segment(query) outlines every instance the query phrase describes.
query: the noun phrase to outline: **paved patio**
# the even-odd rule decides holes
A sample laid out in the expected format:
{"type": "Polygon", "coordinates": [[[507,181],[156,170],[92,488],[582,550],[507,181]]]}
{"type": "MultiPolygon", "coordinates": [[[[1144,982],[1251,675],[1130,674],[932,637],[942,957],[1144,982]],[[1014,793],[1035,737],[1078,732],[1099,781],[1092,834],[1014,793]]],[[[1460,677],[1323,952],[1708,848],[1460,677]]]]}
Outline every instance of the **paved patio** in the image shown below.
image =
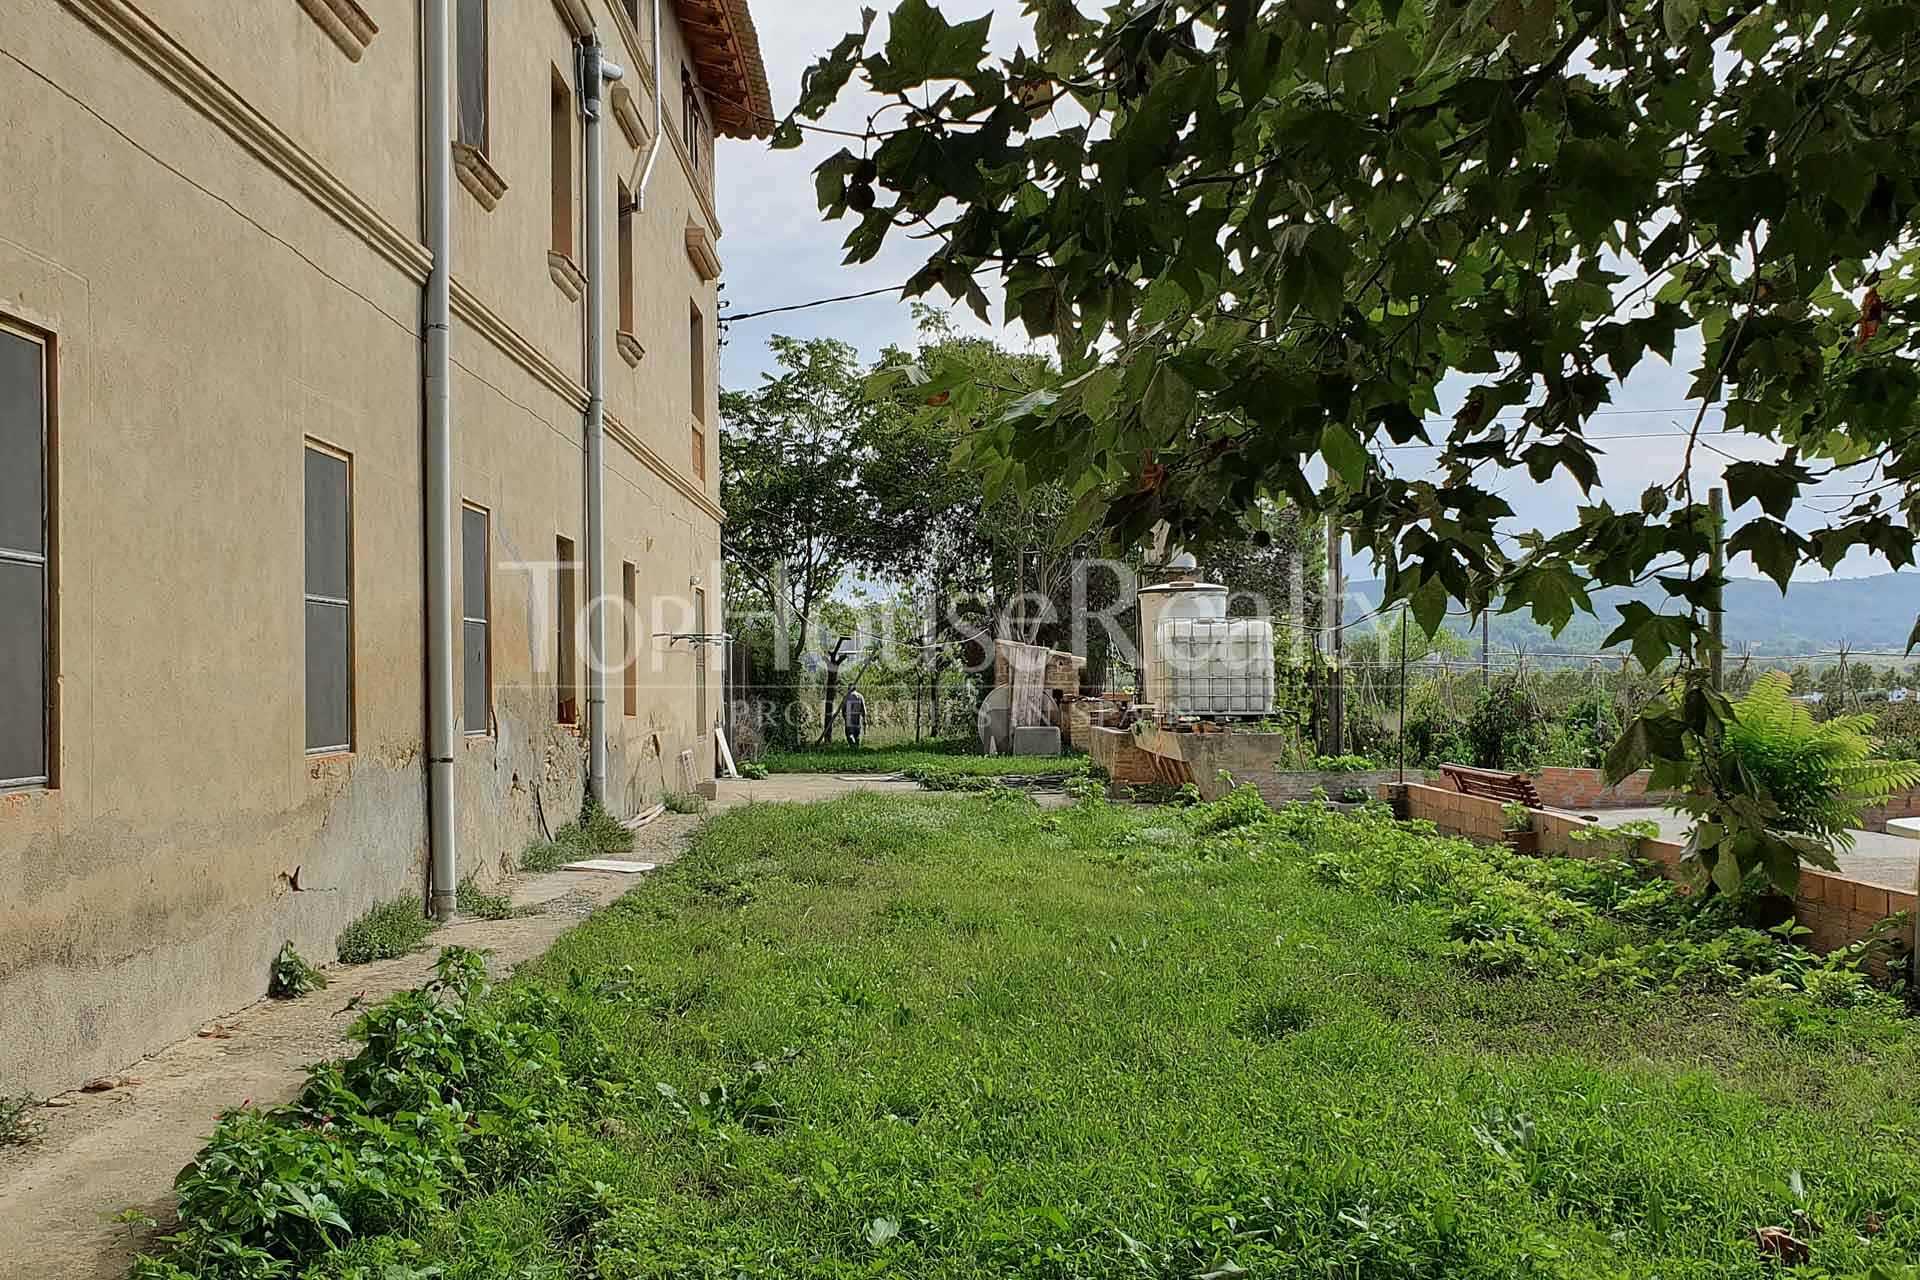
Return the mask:
{"type": "MultiPolygon", "coordinates": [[[[1839,854],[1841,873],[1849,879],[1884,888],[1913,892],[1920,877],[1920,842],[1890,834],[1854,831],[1854,848],[1839,854]]],[[[1647,820],[1659,823],[1663,838],[1684,843],[1688,837],[1690,821],[1686,816],[1664,808],[1641,807],[1591,811],[1609,826],[1630,820],[1647,820]]]]}

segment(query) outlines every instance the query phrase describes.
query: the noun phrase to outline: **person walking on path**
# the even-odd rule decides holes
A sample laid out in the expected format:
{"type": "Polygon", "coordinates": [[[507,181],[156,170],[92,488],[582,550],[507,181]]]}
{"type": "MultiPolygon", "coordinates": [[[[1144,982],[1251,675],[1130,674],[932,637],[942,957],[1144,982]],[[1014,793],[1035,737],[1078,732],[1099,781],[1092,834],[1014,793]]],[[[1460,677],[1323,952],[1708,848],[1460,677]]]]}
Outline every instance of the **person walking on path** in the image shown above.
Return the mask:
{"type": "Polygon", "coordinates": [[[847,742],[856,749],[860,744],[864,726],[865,704],[864,698],[857,689],[848,694],[843,704],[843,713],[847,742]]]}

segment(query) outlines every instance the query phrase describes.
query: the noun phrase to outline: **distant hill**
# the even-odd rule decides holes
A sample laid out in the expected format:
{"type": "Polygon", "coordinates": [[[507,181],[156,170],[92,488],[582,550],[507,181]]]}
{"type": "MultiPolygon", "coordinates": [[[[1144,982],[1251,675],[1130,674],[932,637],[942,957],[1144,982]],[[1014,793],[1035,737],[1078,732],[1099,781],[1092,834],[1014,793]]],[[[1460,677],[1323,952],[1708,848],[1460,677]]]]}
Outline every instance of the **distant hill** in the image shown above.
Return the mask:
{"type": "MultiPolygon", "coordinates": [[[[1748,647],[1759,656],[1789,656],[1831,652],[1844,643],[1851,649],[1903,653],[1920,611],[1920,572],[1899,572],[1859,578],[1793,582],[1784,597],[1773,581],[1736,578],[1726,589],[1726,640],[1733,653],[1748,647]]],[[[1493,616],[1491,641],[1496,649],[1523,648],[1530,652],[1594,652],[1619,621],[1615,605],[1634,598],[1654,609],[1671,609],[1670,599],[1656,582],[1636,589],[1609,588],[1593,593],[1596,616],[1578,615],[1557,638],[1534,622],[1526,611],[1493,616]]],[[[1381,582],[1349,581],[1349,611],[1362,601],[1375,608],[1382,594],[1381,582]]],[[[1449,625],[1464,632],[1466,619],[1454,619],[1449,625]]]]}

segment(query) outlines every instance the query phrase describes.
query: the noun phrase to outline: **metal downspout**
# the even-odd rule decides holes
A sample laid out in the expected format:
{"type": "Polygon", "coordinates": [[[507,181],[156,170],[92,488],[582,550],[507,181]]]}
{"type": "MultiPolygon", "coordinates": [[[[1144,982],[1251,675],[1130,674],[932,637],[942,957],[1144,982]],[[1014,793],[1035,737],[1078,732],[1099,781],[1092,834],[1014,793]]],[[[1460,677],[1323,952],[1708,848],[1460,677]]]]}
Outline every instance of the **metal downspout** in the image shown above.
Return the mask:
{"type": "Polygon", "coordinates": [[[580,108],[583,119],[586,307],[586,382],[588,398],[584,427],[586,509],[587,683],[590,794],[605,808],[608,804],[608,736],[606,684],[606,546],[604,508],[605,221],[603,205],[602,84],[623,78],[621,67],[605,60],[597,37],[590,35],[581,41],[578,68],[580,108]]]}
{"type": "Polygon", "coordinates": [[[453,601],[453,489],[451,471],[450,306],[451,229],[450,0],[423,0],[424,119],[424,232],[432,262],[423,297],[424,363],[423,367],[427,647],[428,805],[432,915],[443,921],[454,915],[458,870],[453,767],[455,735],[453,601]]]}
{"type": "Polygon", "coordinates": [[[663,0],[652,0],[652,42],[651,51],[654,94],[653,125],[644,167],[634,191],[636,209],[645,210],[646,198],[661,148],[664,113],[663,100],[662,28],[661,11],[663,0]]]}

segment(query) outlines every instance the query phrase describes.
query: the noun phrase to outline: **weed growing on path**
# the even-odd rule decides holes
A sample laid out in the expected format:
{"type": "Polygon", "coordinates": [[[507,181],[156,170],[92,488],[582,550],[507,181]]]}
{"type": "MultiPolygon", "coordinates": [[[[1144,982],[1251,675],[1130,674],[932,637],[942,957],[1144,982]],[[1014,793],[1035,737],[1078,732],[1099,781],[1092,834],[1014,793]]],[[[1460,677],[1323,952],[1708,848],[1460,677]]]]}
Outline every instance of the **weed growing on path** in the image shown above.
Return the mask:
{"type": "Polygon", "coordinates": [[[16,1096],[0,1095],[0,1146],[27,1145],[37,1140],[42,1135],[43,1125],[34,1114],[39,1105],[38,1099],[23,1094],[16,1096]]]}
{"type": "Polygon", "coordinates": [[[477,881],[472,875],[459,881],[456,896],[456,909],[459,915],[493,921],[508,919],[515,914],[510,897],[504,894],[489,893],[479,888],[477,881]]]}
{"type": "Polygon", "coordinates": [[[335,944],[338,960],[346,964],[361,964],[398,957],[418,949],[438,926],[436,922],[426,916],[417,897],[409,895],[376,904],[342,931],[335,944]]]}
{"type": "Polygon", "coordinates": [[[536,841],[523,852],[520,865],[522,870],[535,873],[551,872],[576,861],[613,856],[630,851],[634,847],[635,834],[589,796],[579,820],[566,824],[549,840],[536,841]]]}
{"type": "Polygon", "coordinates": [[[267,993],[273,999],[293,999],[324,988],[329,984],[325,974],[302,957],[291,941],[284,943],[271,965],[267,993]]]}

